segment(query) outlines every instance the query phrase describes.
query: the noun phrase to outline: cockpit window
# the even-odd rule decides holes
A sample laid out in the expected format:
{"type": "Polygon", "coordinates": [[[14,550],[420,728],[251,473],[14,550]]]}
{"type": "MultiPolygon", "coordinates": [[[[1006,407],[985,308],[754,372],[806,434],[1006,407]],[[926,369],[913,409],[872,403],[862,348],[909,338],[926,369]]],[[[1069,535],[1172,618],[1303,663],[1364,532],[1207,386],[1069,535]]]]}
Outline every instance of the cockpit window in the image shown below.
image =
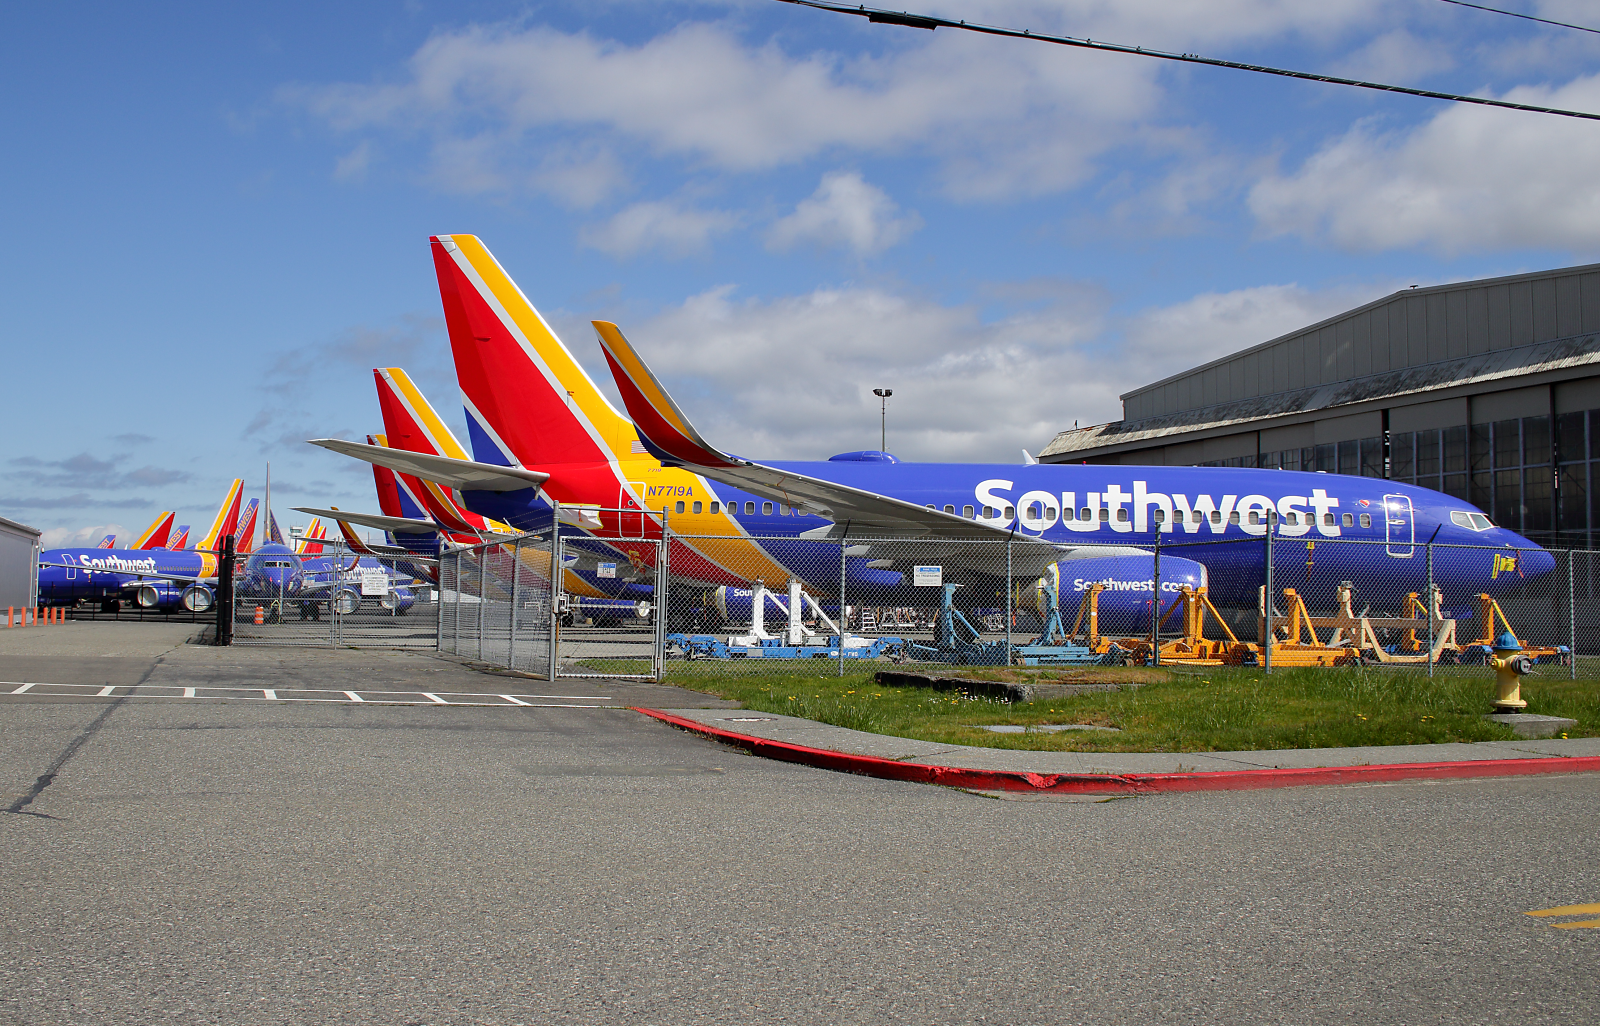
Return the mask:
{"type": "Polygon", "coordinates": [[[1486,531],[1495,527],[1488,517],[1481,513],[1462,511],[1452,511],[1451,520],[1454,525],[1477,532],[1486,531]]]}

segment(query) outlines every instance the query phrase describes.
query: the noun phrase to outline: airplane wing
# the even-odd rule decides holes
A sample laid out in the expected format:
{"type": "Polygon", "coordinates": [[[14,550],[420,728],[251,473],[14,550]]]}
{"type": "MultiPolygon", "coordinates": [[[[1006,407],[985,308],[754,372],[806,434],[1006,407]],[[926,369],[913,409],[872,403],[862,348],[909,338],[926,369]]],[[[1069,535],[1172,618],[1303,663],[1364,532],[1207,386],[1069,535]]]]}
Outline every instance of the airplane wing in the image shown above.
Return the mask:
{"type": "Polygon", "coordinates": [[[409,534],[432,534],[438,530],[438,526],[431,520],[409,518],[304,507],[293,507],[294,511],[302,512],[329,520],[351,523],[387,532],[409,534]]]}
{"type": "Polygon", "coordinates": [[[340,439],[311,439],[310,443],[348,456],[464,491],[512,492],[530,488],[539,489],[548,478],[548,474],[517,467],[502,466],[347,441],[340,439]]]}
{"type": "MultiPolygon", "coordinates": [[[[885,495],[762,464],[724,453],[710,445],[693,427],[617,327],[608,321],[593,321],[598,337],[626,406],[647,449],[665,463],[685,466],[706,477],[835,521],[856,536],[957,539],[1004,539],[1006,530],[885,495]]],[[[1056,549],[1051,545],[1020,535],[1015,540],[1056,549]]],[[[825,528],[818,536],[838,537],[842,531],[825,528]]]]}
{"type": "Polygon", "coordinates": [[[143,583],[148,583],[144,579],[164,580],[185,583],[208,583],[216,581],[216,576],[180,575],[155,571],[133,570],[120,570],[82,566],[77,564],[46,562],[41,561],[38,565],[42,567],[57,567],[77,570],[92,578],[93,574],[136,576],[139,580],[125,582],[122,587],[127,588],[136,587],[143,583]]]}

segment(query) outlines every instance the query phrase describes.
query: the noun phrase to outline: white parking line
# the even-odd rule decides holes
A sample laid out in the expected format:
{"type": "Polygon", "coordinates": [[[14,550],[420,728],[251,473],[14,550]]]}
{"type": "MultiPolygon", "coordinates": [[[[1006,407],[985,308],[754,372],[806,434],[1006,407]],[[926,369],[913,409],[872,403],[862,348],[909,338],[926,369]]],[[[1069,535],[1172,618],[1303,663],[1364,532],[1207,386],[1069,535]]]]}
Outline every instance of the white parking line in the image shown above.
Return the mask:
{"type": "Polygon", "coordinates": [[[297,688],[289,689],[147,684],[103,686],[41,682],[0,682],[1,685],[17,684],[15,689],[0,693],[0,697],[31,692],[32,697],[107,697],[121,689],[125,690],[124,697],[136,699],[258,701],[406,706],[439,705],[482,708],[552,708],[595,709],[621,706],[600,696],[517,695],[493,693],[437,693],[418,691],[344,691],[332,689],[297,688]],[[287,690],[290,694],[280,695],[279,690],[287,690]]]}

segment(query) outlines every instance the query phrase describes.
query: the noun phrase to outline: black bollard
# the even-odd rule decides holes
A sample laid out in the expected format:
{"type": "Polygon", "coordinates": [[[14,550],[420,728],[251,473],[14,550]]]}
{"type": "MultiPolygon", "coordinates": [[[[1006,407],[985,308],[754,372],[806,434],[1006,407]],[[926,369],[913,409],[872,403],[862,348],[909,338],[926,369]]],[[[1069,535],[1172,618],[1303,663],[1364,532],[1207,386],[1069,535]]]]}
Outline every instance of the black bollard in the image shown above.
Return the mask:
{"type": "Polygon", "coordinates": [[[229,646],[233,641],[234,615],[234,569],[236,560],[234,536],[230,533],[224,536],[221,557],[219,561],[217,592],[217,616],[214,645],[229,646]]]}

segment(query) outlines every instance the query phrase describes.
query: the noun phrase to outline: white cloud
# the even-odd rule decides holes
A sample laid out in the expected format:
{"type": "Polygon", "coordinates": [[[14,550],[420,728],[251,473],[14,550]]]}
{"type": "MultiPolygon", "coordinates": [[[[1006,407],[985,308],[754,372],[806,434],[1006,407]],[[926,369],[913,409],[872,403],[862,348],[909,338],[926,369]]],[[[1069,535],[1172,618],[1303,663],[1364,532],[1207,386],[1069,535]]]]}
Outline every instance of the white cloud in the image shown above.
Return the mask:
{"type": "MultiPolygon", "coordinates": [[[[878,447],[878,407],[873,387],[894,388],[888,415],[889,449],[904,459],[1014,462],[1022,448],[1036,450],[1076,418],[1086,424],[1121,418],[1119,394],[1229,352],[1243,349],[1370,298],[1382,289],[1307,290],[1291,284],[1204,295],[1116,320],[1107,315],[1108,296],[1068,282],[1032,282],[1007,290],[1016,302],[1043,303],[1029,311],[986,322],[974,306],[951,306],[875,288],[835,288],[765,301],[737,299],[730,285],[703,293],[653,317],[621,327],[711,443],[756,459],[818,459],[842,451],[878,447]]],[[[576,348],[598,382],[611,380],[591,345],[576,348]]],[[[565,335],[583,339],[576,325],[565,335]]]]}
{"type": "MultiPolygon", "coordinates": [[[[1291,173],[1266,176],[1251,189],[1249,205],[1265,232],[1327,239],[1349,250],[1377,250],[1421,245],[1448,253],[1503,247],[1546,247],[1591,253],[1600,248],[1600,194],[1594,187],[1592,169],[1600,159],[1600,125],[1574,119],[1453,104],[1415,128],[1384,131],[1365,121],[1316,153],[1291,173]]],[[[1529,86],[1512,90],[1504,98],[1520,103],[1600,112],[1600,75],[1581,78],[1557,89],[1529,86]]]]}
{"type": "Polygon", "coordinates": [[[739,222],[737,216],[725,211],[692,209],[664,201],[651,201],[634,204],[620,211],[604,223],[585,227],[579,235],[583,244],[616,257],[630,257],[648,250],[660,250],[676,256],[703,251],[712,236],[729,230],[739,222]]]}
{"type": "Polygon", "coordinates": [[[336,161],[333,176],[335,180],[347,182],[359,182],[364,180],[371,161],[371,143],[364,140],[349,152],[336,161]]]}
{"type": "Polygon", "coordinates": [[[507,168],[538,164],[559,129],[577,128],[651,151],[728,171],[761,170],[817,157],[835,148],[866,153],[929,152],[940,158],[951,191],[971,197],[1047,191],[1077,183],[1089,173],[1091,159],[1122,139],[1127,127],[1160,109],[1154,63],[1096,54],[1070,55],[1044,46],[1006,46],[949,32],[882,56],[789,55],[775,45],[749,45],[720,26],[690,23],[635,46],[542,28],[476,27],[436,34],[411,57],[406,80],[396,84],[289,87],[280,94],[346,132],[382,127],[431,139],[433,181],[450,188],[472,192],[505,190],[519,181],[507,168]]]}
{"type": "Polygon", "coordinates": [[[134,540],[132,534],[120,525],[112,523],[78,528],[60,527],[43,529],[41,536],[41,547],[46,549],[53,548],[84,547],[96,545],[107,535],[117,535],[118,543],[125,544],[134,540]]]}
{"type": "Polygon", "coordinates": [[[858,172],[833,172],[824,175],[814,195],[798,203],[794,212],[773,224],[766,237],[769,249],[786,250],[802,244],[849,249],[858,255],[877,253],[896,244],[921,226],[921,219],[914,213],[896,218],[899,208],[884,191],[866,182],[858,172]]]}

